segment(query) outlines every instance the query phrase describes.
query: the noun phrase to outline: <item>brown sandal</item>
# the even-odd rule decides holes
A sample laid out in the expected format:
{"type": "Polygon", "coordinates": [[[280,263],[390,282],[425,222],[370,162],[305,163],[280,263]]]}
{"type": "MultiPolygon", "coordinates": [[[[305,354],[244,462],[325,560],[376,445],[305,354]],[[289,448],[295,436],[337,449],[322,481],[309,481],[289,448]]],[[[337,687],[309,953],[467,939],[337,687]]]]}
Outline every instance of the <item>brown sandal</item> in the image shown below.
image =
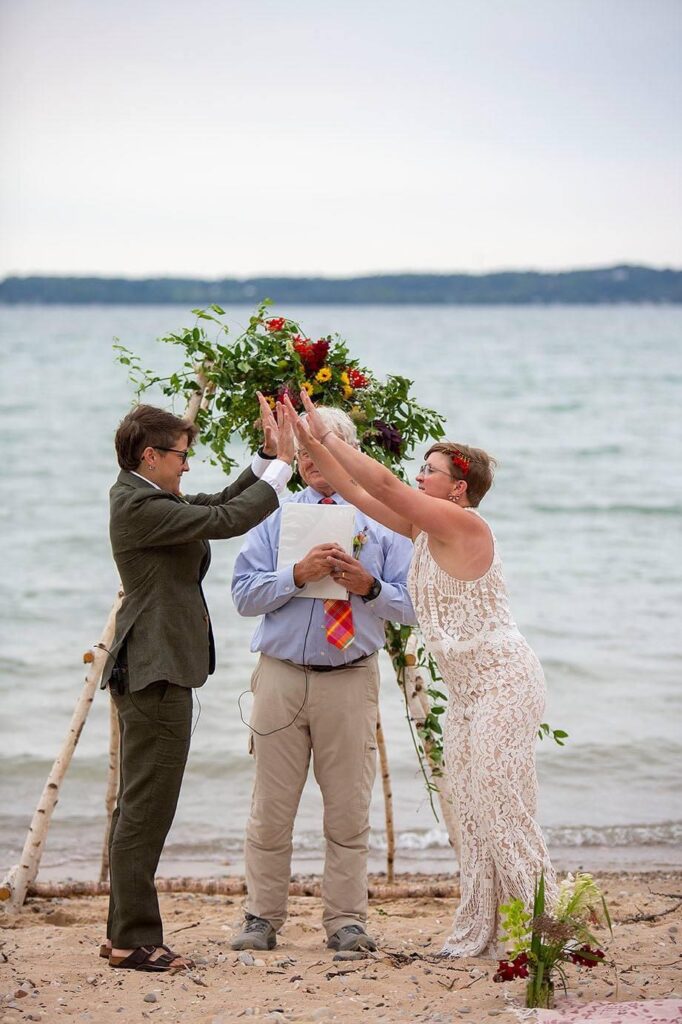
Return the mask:
{"type": "Polygon", "coordinates": [[[99,952],[99,957],[109,960],[111,953],[112,947],[105,943],[100,945],[99,952]]]}
{"type": "Polygon", "coordinates": [[[136,949],[126,957],[109,956],[109,964],[111,968],[150,972],[171,972],[184,970],[194,966],[194,962],[172,951],[165,945],[159,946],[143,946],[136,949]],[[152,960],[152,958],[157,949],[164,949],[164,953],[152,960]],[[178,960],[187,961],[177,967],[172,966],[178,960]]]}

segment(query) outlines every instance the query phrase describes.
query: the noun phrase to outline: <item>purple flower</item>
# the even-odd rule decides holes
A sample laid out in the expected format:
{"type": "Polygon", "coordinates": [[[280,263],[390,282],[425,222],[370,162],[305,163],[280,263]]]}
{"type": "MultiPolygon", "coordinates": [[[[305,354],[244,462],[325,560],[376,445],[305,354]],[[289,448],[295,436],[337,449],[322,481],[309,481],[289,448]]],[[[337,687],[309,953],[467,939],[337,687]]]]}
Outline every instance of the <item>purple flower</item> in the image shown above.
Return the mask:
{"type": "Polygon", "coordinates": [[[378,436],[377,437],[378,443],[388,451],[396,455],[400,456],[402,451],[403,439],[401,433],[394,427],[382,420],[376,419],[373,424],[378,436]]]}

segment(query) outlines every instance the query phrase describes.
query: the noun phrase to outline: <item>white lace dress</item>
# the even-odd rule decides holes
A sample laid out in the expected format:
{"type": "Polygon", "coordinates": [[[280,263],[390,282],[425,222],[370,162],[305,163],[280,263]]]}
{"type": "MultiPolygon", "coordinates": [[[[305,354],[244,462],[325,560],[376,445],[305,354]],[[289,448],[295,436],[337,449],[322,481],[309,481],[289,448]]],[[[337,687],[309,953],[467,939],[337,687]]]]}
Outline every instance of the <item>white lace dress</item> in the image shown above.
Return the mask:
{"type": "Polygon", "coordinates": [[[538,659],[518,629],[510,613],[508,595],[495,540],[492,564],[483,577],[471,582],[458,580],[441,569],[430,554],[427,535],[422,532],[416,539],[408,585],[425,643],[435,659],[450,695],[444,725],[444,767],[453,794],[461,828],[460,884],[462,897],[443,953],[454,956],[495,955],[498,906],[516,896],[532,907],[535,882],[544,867],[549,906],[556,894],[556,881],[541,830],[534,819],[537,797],[535,746],[545,698],[544,674],[538,659]]]}

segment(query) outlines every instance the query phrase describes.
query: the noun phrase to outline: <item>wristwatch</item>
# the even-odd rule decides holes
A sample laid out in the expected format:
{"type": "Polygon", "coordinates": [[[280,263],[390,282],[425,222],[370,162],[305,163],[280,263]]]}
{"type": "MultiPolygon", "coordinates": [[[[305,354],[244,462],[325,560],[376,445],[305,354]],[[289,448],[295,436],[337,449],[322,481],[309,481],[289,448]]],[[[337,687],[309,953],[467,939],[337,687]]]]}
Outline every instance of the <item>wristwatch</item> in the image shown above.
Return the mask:
{"type": "Polygon", "coordinates": [[[382,588],[382,584],[380,580],[375,577],[374,578],[369,590],[366,595],[362,596],[363,603],[375,600],[381,592],[382,588]]]}

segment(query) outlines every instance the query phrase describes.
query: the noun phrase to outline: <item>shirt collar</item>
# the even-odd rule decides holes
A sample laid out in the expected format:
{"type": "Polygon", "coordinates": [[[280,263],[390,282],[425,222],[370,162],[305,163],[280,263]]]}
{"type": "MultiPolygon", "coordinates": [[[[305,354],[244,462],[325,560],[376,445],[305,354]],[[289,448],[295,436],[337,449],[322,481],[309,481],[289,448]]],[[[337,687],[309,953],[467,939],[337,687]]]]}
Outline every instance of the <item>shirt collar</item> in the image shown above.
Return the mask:
{"type": "MultiPolygon", "coordinates": [[[[307,489],[311,497],[311,502],[318,502],[325,498],[326,496],[317,491],[313,488],[309,486],[307,489]]],[[[345,505],[350,504],[339,494],[335,492],[329,496],[336,504],[345,505]]]]}
{"type": "Polygon", "coordinates": [[[149,484],[156,489],[161,490],[161,489],[158,485],[141,474],[131,470],[130,473],[135,476],[149,484]]]}

